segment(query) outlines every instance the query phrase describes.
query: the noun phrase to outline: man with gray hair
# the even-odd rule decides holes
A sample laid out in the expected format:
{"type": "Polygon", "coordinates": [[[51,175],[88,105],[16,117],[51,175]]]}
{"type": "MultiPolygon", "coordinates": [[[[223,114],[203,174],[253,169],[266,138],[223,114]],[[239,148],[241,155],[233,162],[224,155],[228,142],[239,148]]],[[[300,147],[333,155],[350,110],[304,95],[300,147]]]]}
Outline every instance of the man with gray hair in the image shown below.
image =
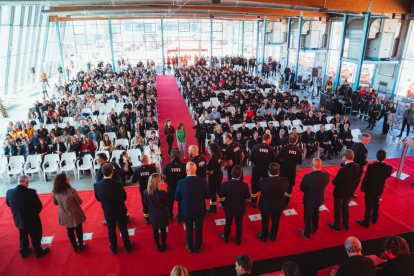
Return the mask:
{"type": "Polygon", "coordinates": [[[333,275],[340,276],[372,276],[376,275],[376,271],[374,261],[368,257],[362,255],[362,249],[361,242],[355,237],[350,237],[346,239],[344,246],[349,257],[349,259],[342,263],[336,273],[334,271],[333,275]]]}
{"type": "Polygon", "coordinates": [[[20,239],[20,253],[22,258],[26,258],[34,247],[35,258],[39,258],[45,255],[50,249],[46,247],[42,249],[41,245],[42,233],[42,226],[39,214],[42,210],[42,203],[37,195],[36,190],[28,188],[29,184],[29,177],[26,175],[21,175],[18,180],[18,186],[7,191],[6,199],[6,203],[11,209],[15,225],[19,229],[20,239]],[[29,246],[29,235],[32,244],[33,248],[29,246]]]}

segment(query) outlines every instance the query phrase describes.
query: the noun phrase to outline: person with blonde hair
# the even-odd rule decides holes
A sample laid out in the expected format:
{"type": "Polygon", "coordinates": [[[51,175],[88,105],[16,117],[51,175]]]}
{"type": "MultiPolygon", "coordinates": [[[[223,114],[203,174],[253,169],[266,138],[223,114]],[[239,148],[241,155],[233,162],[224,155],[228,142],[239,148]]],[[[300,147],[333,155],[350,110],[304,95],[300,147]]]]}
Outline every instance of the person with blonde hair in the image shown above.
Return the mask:
{"type": "Polygon", "coordinates": [[[168,206],[168,197],[166,191],[160,187],[161,179],[161,175],[157,173],[153,173],[149,178],[147,188],[144,192],[144,199],[145,203],[148,207],[149,211],[149,216],[153,230],[153,235],[156,245],[158,251],[163,253],[166,247],[167,229],[169,222],[167,210],[168,206]],[[159,231],[161,234],[161,245],[159,239],[159,231]]]}
{"type": "Polygon", "coordinates": [[[185,267],[181,266],[182,265],[179,265],[175,266],[172,270],[170,274],[170,276],[188,276],[190,275],[185,267]]]}

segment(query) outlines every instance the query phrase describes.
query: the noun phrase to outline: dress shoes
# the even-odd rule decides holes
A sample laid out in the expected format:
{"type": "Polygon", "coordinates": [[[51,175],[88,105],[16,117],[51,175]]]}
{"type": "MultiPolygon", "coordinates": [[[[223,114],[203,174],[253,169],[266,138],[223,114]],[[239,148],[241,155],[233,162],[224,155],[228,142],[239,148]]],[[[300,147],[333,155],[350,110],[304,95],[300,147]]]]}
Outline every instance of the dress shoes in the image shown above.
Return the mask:
{"type": "Polygon", "coordinates": [[[357,219],[356,222],[360,225],[366,228],[369,228],[369,222],[368,224],[365,220],[361,220],[357,219]]]}
{"type": "Polygon", "coordinates": [[[33,249],[32,247],[29,247],[27,251],[22,253],[21,254],[21,258],[23,259],[27,257],[28,257],[28,256],[31,252],[33,249]]]}
{"type": "Polygon", "coordinates": [[[317,229],[312,229],[311,231],[314,235],[316,233],[318,229],[316,228],[317,229]]]}
{"type": "Polygon", "coordinates": [[[189,246],[186,246],[186,247],[187,251],[191,254],[193,253],[193,250],[187,247],[189,246]]]}
{"type": "Polygon", "coordinates": [[[107,226],[107,222],[105,221],[104,221],[101,223],[105,226],[107,226]]]}
{"type": "Polygon", "coordinates": [[[147,225],[149,225],[151,223],[149,217],[146,217],[144,218],[147,225]]]}
{"type": "Polygon", "coordinates": [[[375,224],[377,223],[377,219],[379,218],[376,218],[372,217],[371,221],[374,225],[375,224]]]}
{"type": "Polygon", "coordinates": [[[162,246],[161,244],[162,250],[162,252],[164,252],[167,246],[167,244],[163,244],[162,246]]]}
{"type": "Polygon", "coordinates": [[[306,236],[303,230],[299,230],[299,235],[303,237],[304,239],[309,240],[310,238],[306,236]]]}
{"type": "Polygon", "coordinates": [[[80,252],[82,252],[86,246],[85,242],[84,244],[83,242],[82,245],[78,244],[78,248],[80,252]]]}
{"type": "Polygon", "coordinates": [[[354,198],[358,198],[359,197],[355,194],[350,197],[354,198]]]}
{"type": "Polygon", "coordinates": [[[239,245],[241,244],[241,240],[236,240],[236,245],[240,246],[239,245]]]}
{"type": "Polygon", "coordinates": [[[249,200],[249,204],[254,208],[257,208],[257,203],[255,202],[251,202],[253,201],[249,200]]]}
{"type": "Polygon", "coordinates": [[[40,258],[42,257],[50,251],[51,250],[47,247],[45,247],[45,249],[44,247],[40,253],[37,253],[35,254],[36,258],[40,258]]]}
{"type": "Polygon", "coordinates": [[[130,245],[129,248],[125,248],[126,252],[126,253],[130,253],[132,250],[135,244],[134,241],[130,241],[130,245]]]}
{"type": "Polygon", "coordinates": [[[156,245],[157,251],[159,252],[163,252],[162,249],[161,245],[156,245]]]}
{"type": "Polygon", "coordinates": [[[200,252],[201,254],[201,250],[203,247],[203,245],[200,245],[202,246],[194,251],[199,254],[200,252]]]}
{"type": "Polygon", "coordinates": [[[256,235],[261,241],[266,242],[267,240],[265,237],[264,238],[260,232],[257,232],[256,235]]]}
{"type": "Polygon", "coordinates": [[[340,228],[335,226],[333,225],[335,224],[329,223],[328,224],[329,227],[337,232],[340,232],[340,228]]]}
{"type": "Polygon", "coordinates": [[[350,230],[349,229],[348,225],[346,225],[342,222],[341,224],[344,230],[346,231],[350,230]]]}
{"type": "Polygon", "coordinates": [[[225,243],[228,243],[228,238],[225,237],[225,233],[223,233],[222,232],[221,237],[225,243]]]}

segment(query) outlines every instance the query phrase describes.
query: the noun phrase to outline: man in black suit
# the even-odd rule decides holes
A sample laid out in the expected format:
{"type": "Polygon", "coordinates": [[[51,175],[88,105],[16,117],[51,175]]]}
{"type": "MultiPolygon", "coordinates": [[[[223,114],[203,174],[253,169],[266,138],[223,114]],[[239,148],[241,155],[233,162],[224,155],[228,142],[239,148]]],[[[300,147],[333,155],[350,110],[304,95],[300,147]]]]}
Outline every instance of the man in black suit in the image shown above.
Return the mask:
{"type": "Polygon", "coordinates": [[[333,224],[328,222],[329,227],[338,232],[340,231],[340,226],[341,216],[342,214],[342,225],[344,230],[348,230],[349,214],[349,202],[354,190],[354,182],[358,179],[359,175],[359,165],[353,162],[354,157],[353,150],[348,149],[343,152],[343,157],[342,159],[344,166],[338,170],[336,177],[332,180],[332,184],[336,186],[335,187],[333,192],[334,200],[334,216],[335,220],[333,224]]]}
{"type": "Polygon", "coordinates": [[[305,143],[306,149],[306,157],[308,158],[317,151],[317,147],[315,137],[315,133],[312,131],[310,126],[308,126],[306,132],[305,131],[302,135],[302,142],[305,143]]]}
{"type": "Polygon", "coordinates": [[[204,154],[206,154],[205,140],[206,140],[207,127],[205,123],[204,122],[204,118],[200,117],[193,127],[193,129],[196,129],[195,136],[197,138],[199,151],[198,153],[199,155],[204,154]]]}
{"type": "Polygon", "coordinates": [[[235,268],[237,276],[247,275],[251,275],[251,271],[253,263],[253,262],[250,256],[246,255],[239,255],[235,257],[236,262],[235,264],[235,268]]]}
{"type": "Polygon", "coordinates": [[[304,194],[303,202],[304,206],[304,214],[305,230],[299,230],[299,234],[306,239],[309,240],[312,227],[312,233],[316,232],[318,228],[319,216],[319,208],[324,202],[324,192],[326,187],[330,180],[329,173],[321,171],[322,165],[322,161],[318,158],[314,158],[312,162],[312,166],[313,170],[311,173],[304,175],[300,186],[300,190],[305,193],[304,194]]]}
{"type": "Polygon", "coordinates": [[[349,259],[342,263],[336,273],[336,276],[376,276],[376,271],[374,261],[370,258],[362,255],[362,247],[360,242],[357,238],[353,237],[349,237],[345,242],[345,248],[349,259]]]}
{"type": "Polygon", "coordinates": [[[239,165],[235,165],[232,170],[232,180],[224,182],[220,190],[219,197],[221,198],[225,198],[225,201],[223,202],[226,221],[225,224],[224,233],[221,234],[223,241],[227,243],[229,235],[231,230],[231,227],[234,217],[236,226],[236,244],[240,246],[242,234],[242,222],[245,211],[245,207],[246,199],[250,199],[250,192],[247,183],[240,181],[240,176],[241,178],[243,168],[239,165]]]}
{"type": "Polygon", "coordinates": [[[105,163],[102,167],[102,171],[104,178],[100,181],[94,184],[95,198],[101,203],[108,228],[108,235],[110,243],[110,247],[112,254],[117,255],[117,244],[116,227],[117,223],[122,236],[123,241],[126,252],[130,253],[134,245],[134,241],[130,241],[127,226],[127,218],[125,215],[127,211],[125,204],[127,197],[127,195],[120,181],[111,180],[114,172],[113,165],[109,163],[105,163]]]}
{"type": "Polygon", "coordinates": [[[22,258],[26,258],[33,248],[29,246],[29,235],[33,247],[36,258],[40,258],[48,252],[49,248],[41,248],[42,230],[42,226],[39,214],[42,210],[42,204],[36,192],[36,190],[28,188],[29,184],[29,178],[26,174],[19,177],[17,187],[7,191],[6,198],[6,203],[11,209],[15,225],[19,229],[20,239],[20,253],[22,258]]]}
{"type": "Polygon", "coordinates": [[[316,140],[319,144],[319,147],[323,149],[323,151],[321,157],[322,160],[327,160],[325,159],[331,160],[332,151],[333,147],[329,139],[329,135],[328,132],[325,131],[325,126],[323,125],[321,125],[319,131],[317,131],[316,136],[316,140]]]}
{"type": "Polygon", "coordinates": [[[377,152],[376,156],[378,161],[367,166],[367,169],[361,185],[361,191],[365,193],[365,211],[364,220],[357,220],[357,223],[367,228],[368,228],[372,216],[372,223],[376,224],[378,217],[379,205],[379,201],[383,192],[386,180],[390,177],[393,169],[392,166],[385,164],[386,152],[382,149],[377,152]]]}
{"type": "Polygon", "coordinates": [[[285,207],[285,193],[289,186],[288,179],[284,177],[279,177],[279,166],[275,163],[270,163],[268,169],[269,177],[260,180],[257,186],[257,190],[261,192],[259,204],[259,209],[261,210],[262,224],[262,228],[261,233],[257,231],[257,237],[265,243],[269,234],[271,241],[275,242],[279,226],[279,222],[281,214],[285,207]],[[272,220],[272,225],[269,233],[269,223],[270,217],[272,220]]]}
{"type": "Polygon", "coordinates": [[[187,177],[179,181],[178,180],[175,198],[181,205],[181,213],[184,219],[186,230],[186,239],[187,243],[186,247],[189,252],[193,254],[193,246],[194,242],[193,235],[193,224],[195,224],[195,249],[196,253],[200,253],[202,246],[202,239],[203,223],[206,213],[205,199],[210,199],[211,197],[207,182],[206,180],[196,176],[196,172],[197,168],[196,164],[192,162],[188,162],[186,166],[187,177]]]}
{"type": "Polygon", "coordinates": [[[355,182],[354,192],[352,196],[352,198],[357,198],[357,195],[355,195],[355,192],[361,180],[361,176],[362,176],[364,170],[364,166],[373,162],[369,160],[367,160],[368,149],[367,151],[366,146],[370,143],[371,139],[371,135],[367,133],[362,133],[361,136],[361,142],[357,142],[352,145],[351,149],[354,153],[354,157],[353,161],[358,164],[360,165],[359,177],[358,178],[355,182]]]}

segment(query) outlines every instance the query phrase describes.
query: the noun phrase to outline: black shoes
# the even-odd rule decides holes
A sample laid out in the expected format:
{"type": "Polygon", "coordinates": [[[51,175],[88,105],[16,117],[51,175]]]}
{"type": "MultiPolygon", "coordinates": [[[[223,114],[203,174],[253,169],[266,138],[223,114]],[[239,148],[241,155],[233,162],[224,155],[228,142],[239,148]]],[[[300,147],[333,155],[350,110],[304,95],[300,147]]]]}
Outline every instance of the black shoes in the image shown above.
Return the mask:
{"type": "Polygon", "coordinates": [[[269,231],[269,236],[271,241],[274,242],[276,241],[276,237],[272,237],[271,231],[270,233],[269,231]]]}
{"type": "Polygon", "coordinates": [[[304,239],[309,240],[310,238],[305,235],[303,230],[299,230],[299,235],[303,237],[304,239]]]}
{"type": "MultiPolygon", "coordinates": [[[[376,218],[372,217],[371,222],[374,224],[376,224],[378,217],[376,218]]],[[[412,185],[414,185],[413,183],[412,185]]]]}
{"type": "Polygon", "coordinates": [[[29,247],[27,251],[23,253],[21,253],[21,258],[24,259],[30,254],[33,249],[32,247],[29,247]]]}
{"type": "Polygon", "coordinates": [[[217,212],[216,208],[215,208],[209,207],[211,208],[207,208],[206,211],[212,213],[217,213],[217,212]]]}
{"type": "Polygon", "coordinates": [[[346,225],[342,222],[341,224],[344,230],[346,231],[350,230],[349,229],[348,225],[346,225]]]}
{"type": "Polygon", "coordinates": [[[240,246],[239,245],[241,244],[241,240],[236,240],[236,245],[240,246]]]}
{"type": "Polygon", "coordinates": [[[328,224],[329,227],[337,232],[340,232],[340,228],[335,226],[333,225],[335,224],[329,223],[328,224]]]}
{"type": "Polygon", "coordinates": [[[147,225],[149,225],[151,223],[149,217],[144,217],[145,220],[147,225]]]}
{"type": "Polygon", "coordinates": [[[255,202],[251,202],[253,201],[249,200],[249,204],[254,208],[257,208],[257,203],[255,202]]]}
{"type": "Polygon", "coordinates": [[[261,233],[259,232],[258,231],[256,235],[261,241],[266,242],[267,240],[267,239],[263,237],[261,233]]]}
{"type": "Polygon", "coordinates": [[[368,224],[365,220],[361,220],[357,219],[356,222],[360,225],[366,228],[369,228],[369,222],[368,224]]]}
{"type": "Polygon", "coordinates": [[[200,245],[202,246],[194,251],[199,254],[200,252],[201,254],[201,250],[203,247],[203,245],[200,245]]]}
{"type": "Polygon", "coordinates": [[[105,226],[107,226],[107,222],[105,221],[104,221],[101,223],[105,226]]]}
{"type": "Polygon", "coordinates": [[[80,252],[82,252],[84,248],[85,246],[86,248],[86,244],[84,242],[81,247],[80,243],[79,245],[78,243],[77,245],[74,249],[75,254],[78,250],[78,248],[80,252]]]}
{"type": "Polygon", "coordinates": [[[126,253],[130,253],[132,250],[135,244],[134,241],[130,241],[130,245],[129,248],[125,248],[126,252],[126,253]]]}
{"type": "Polygon", "coordinates": [[[189,248],[188,247],[187,245],[186,248],[191,255],[193,252],[193,250],[189,248]]]}
{"type": "Polygon", "coordinates": [[[358,198],[358,196],[354,194],[355,195],[350,196],[353,198],[358,198]]]}
{"type": "Polygon", "coordinates": [[[228,238],[225,237],[225,233],[223,233],[222,232],[221,237],[225,243],[228,243],[228,238]]]}
{"type": "Polygon", "coordinates": [[[37,253],[35,254],[36,258],[40,258],[42,257],[49,252],[50,249],[47,247],[45,247],[45,249],[44,247],[40,253],[37,253]]]}
{"type": "Polygon", "coordinates": [[[110,249],[113,255],[117,255],[117,247],[112,247],[114,246],[110,245],[110,249]]]}
{"type": "Polygon", "coordinates": [[[156,245],[157,251],[159,252],[163,252],[161,245],[156,245]]]}

